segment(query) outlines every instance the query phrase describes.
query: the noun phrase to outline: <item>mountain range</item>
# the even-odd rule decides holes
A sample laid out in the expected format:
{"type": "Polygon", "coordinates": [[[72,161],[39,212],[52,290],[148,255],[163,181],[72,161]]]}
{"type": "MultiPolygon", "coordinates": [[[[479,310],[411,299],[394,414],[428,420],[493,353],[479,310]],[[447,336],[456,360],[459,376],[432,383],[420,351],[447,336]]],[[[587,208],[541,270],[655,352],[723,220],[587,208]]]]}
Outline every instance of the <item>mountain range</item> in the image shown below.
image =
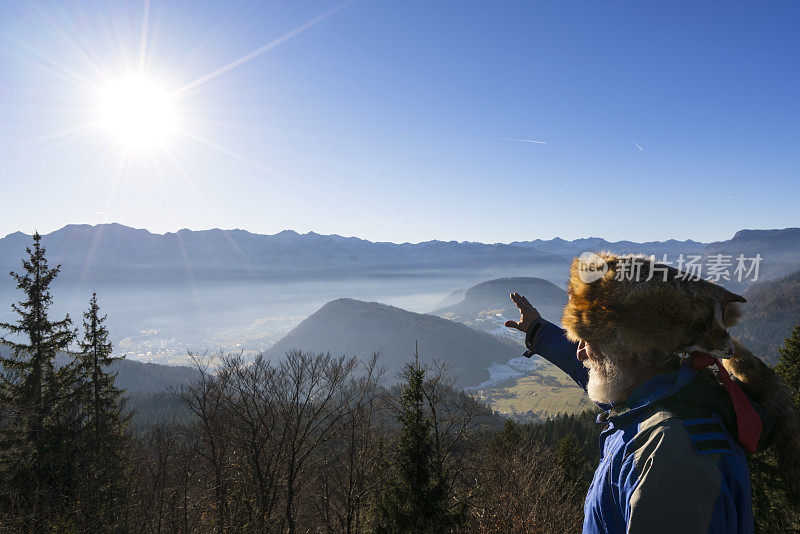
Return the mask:
{"type": "Polygon", "coordinates": [[[535,249],[569,258],[575,257],[586,251],[598,251],[603,250],[619,254],[634,253],[653,254],[660,258],[663,254],[676,255],[680,253],[689,254],[702,254],[706,246],[705,243],[689,240],[680,241],[673,239],[662,241],[636,242],[630,241],[617,241],[613,242],[597,237],[581,238],[569,241],[558,237],[548,240],[537,239],[528,241],[515,241],[510,243],[511,245],[535,249]]]}
{"type": "MultiPolygon", "coordinates": [[[[272,235],[260,235],[241,230],[181,230],[175,233],[157,234],[116,224],[69,225],[42,237],[51,264],[62,264],[62,279],[77,278],[98,282],[117,281],[125,283],[221,280],[262,280],[266,277],[312,278],[370,272],[379,273],[445,269],[476,270],[491,267],[521,267],[535,263],[563,264],[563,258],[539,250],[508,245],[430,241],[416,244],[376,242],[335,235],[301,234],[288,230],[272,235]]],[[[7,270],[16,268],[25,249],[31,242],[30,236],[17,232],[0,239],[0,268],[7,270]]]]}
{"type": "MultiPolygon", "coordinates": [[[[510,269],[534,265],[562,266],[571,258],[585,251],[637,252],[660,255],[695,254],[762,255],[768,277],[776,277],[800,268],[800,228],[768,230],[740,230],[729,240],[710,243],[674,240],[642,242],[624,241],[611,242],[596,236],[569,241],[559,238],[488,244],[471,242],[431,241],[416,243],[373,242],[355,237],[310,233],[300,234],[288,229],[273,235],[262,235],[240,230],[180,230],[174,233],[158,234],[113,223],[96,225],[69,225],[43,236],[50,263],[63,265],[62,277],[100,282],[110,280],[126,283],[222,280],[234,278],[258,280],[268,277],[308,278],[359,273],[402,273],[447,269],[451,270],[510,269]]],[[[30,236],[16,231],[0,240],[0,268],[7,270],[17,268],[19,259],[31,241],[30,236]]]]}
{"type": "Polygon", "coordinates": [[[784,229],[760,230],[742,230],[737,232],[731,240],[709,243],[703,251],[707,254],[726,254],[752,256],[759,254],[770,261],[795,262],[800,262],[800,228],[788,228],[784,229]]]}

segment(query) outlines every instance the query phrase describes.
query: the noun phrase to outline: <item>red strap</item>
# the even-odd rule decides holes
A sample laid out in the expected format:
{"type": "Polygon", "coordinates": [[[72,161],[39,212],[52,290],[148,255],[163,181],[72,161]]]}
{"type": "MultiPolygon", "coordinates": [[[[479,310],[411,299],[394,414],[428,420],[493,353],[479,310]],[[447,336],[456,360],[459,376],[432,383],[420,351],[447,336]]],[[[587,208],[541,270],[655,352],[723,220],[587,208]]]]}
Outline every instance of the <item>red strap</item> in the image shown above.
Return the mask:
{"type": "Polygon", "coordinates": [[[697,351],[692,353],[692,368],[698,370],[715,364],[719,372],[720,378],[732,401],[737,419],[738,439],[744,448],[753,454],[756,450],[762,430],[762,420],[748,398],[738,385],[732,380],[729,374],[719,360],[706,353],[697,351]]]}

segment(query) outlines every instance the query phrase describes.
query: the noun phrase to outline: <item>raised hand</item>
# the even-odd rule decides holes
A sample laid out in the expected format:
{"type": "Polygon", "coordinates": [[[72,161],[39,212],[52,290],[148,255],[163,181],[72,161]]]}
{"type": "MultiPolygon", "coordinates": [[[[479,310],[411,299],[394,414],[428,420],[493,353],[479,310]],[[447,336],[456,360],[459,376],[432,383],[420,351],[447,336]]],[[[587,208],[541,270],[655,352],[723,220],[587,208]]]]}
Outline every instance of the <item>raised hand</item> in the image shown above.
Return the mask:
{"type": "Polygon", "coordinates": [[[515,321],[509,320],[505,322],[505,326],[509,328],[513,328],[526,333],[533,321],[534,321],[540,317],[539,313],[530,303],[525,297],[516,292],[510,294],[510,297],[520,311],[521,317],[519,321],[515,321]]]}

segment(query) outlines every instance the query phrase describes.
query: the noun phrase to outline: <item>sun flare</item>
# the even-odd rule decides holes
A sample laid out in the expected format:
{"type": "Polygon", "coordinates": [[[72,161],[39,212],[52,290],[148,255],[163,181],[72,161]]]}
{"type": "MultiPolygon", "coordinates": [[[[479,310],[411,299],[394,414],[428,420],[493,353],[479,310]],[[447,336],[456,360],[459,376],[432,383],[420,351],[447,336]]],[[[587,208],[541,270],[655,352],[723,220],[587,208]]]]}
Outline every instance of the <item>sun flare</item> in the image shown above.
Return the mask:
{"type": "Polygon", "coordinates": [[[169,92],[145,78],[131,76],[110,83],[99,92],[100,118],[101,127],[112,134],[125,146],[129,148],[149,147],[163,144],[178,130],[178,115],[175,103],[169,92]]]}

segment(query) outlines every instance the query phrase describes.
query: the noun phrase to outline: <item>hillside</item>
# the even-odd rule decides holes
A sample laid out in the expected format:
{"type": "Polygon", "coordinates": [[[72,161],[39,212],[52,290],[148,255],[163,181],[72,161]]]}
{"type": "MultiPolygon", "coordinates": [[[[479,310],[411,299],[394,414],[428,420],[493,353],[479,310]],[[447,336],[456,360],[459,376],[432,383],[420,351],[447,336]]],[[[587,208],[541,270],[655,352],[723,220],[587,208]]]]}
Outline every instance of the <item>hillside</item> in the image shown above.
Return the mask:
{"type": "Polygon", "coordinates": [[[742,343],[767,362],[774,365],[778,358],[778,349],[790,334],[795,324],[800,322],[800,270],[778,279],[754,284],[744,293],[747,303],[743,305],[744,315],[740,323],[731,330],[732,334],[740,339],[742,343]]]}
{"type": "Polygon", "coordinates": [[[392,383],[405,363],[413,358],[415,342],[419,344],[420,358],[427,363],[438,359],[448,364],[462,386],[474,386],[489,378],[488,367],[493,363],[503,363],[520,355],[521,347],[501,340],[458,323],[430,315],[415,313],[384,304],[347,299],[338,299],[328,303],[301,323],[288,334],[265,352],[266,356],[276,359],[292,349],[368,358],[374,350],[381,352],[380,364],[386,368],[386,383],[392,383]]]}
{"type": "Polygon", "coordinates": [[[531,277],[512,277],[491,280],[478,284],[467,289],[461,302],[434,310],[432,314],[466,324],[494,334],[507,335],[509,331],[503,325],[506,319],[518,319],[519,311],[509,297],[510,293],[515,291],[527,297],[543,316],[551,322],[560,323],[562,309],[567,301],[566,292],[547,280],[531,277]]]}
{"type": "Polygon", "coordinates": [[[437,310],[440,308],[448,307],[459,303],[463,300],[467,290],[465,289],[458,289],[451,292],[444,298],[437,303],[432,309],[437,310]]]}
{"type": "MultiPolygon", "coordinates": [[[[195,377],[197,372],[193,367],[164,365],[153,363],[146,363],[127,359],[123,359],[112,363],[110,370],[117,373],[116,385],[130,393],[149,393],[166,390],[173,386],[178,386],[186,383],[195,377]]],[[[63,353],[59,353],[56,358],[56,366],[62,366],[72,360],[70,355],[63,353]]],[[[8,358],[12,356],[11,350],[6,346],[0,344],[0,356],[8,358]]]]}
{"type": "Polygon", "coordinates": [[[150,393],[167,390],[172,387],[176,387],[189,382],[198,374],[194,368],[187,366],[162,365],[154,363],[145,363],[126,359],[112,364],[111,369],[118,373],[116,383],[118,387],[123,388],[130,393],[150,393]]]}

